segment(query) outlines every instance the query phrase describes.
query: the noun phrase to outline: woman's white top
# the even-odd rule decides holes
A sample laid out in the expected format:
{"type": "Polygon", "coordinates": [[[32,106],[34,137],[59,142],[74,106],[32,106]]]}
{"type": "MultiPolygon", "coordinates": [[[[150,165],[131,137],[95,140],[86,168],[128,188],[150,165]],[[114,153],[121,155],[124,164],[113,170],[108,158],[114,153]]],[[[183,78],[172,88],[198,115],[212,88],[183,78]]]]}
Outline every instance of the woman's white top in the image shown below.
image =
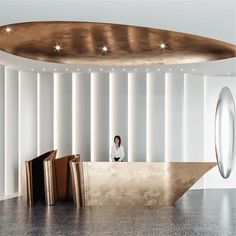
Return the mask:
{"type": "Polygon", "coordinates": [[[121,158],[118,160],[121,161],[124,159],[124,149],[122,145],[119,145],[121,146],[117,148],[115,144],[113,144],[111,148],[111,158],[113,162],[115,157],[119,158],[117,157],[121,158]]]}

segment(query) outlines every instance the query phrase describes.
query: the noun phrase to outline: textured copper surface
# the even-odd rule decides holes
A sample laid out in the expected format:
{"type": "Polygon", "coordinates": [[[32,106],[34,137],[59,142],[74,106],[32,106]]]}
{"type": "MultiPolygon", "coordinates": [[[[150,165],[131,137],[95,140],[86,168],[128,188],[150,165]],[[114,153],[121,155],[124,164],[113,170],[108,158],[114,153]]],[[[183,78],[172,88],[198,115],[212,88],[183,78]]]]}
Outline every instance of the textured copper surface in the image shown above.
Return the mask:
{"type": "Polygon", "coordinates": [[[27,23],[21,23],[10,25],[12,32],[5,32],[6,26],[0,27],[0,49],[6,52],[27,58],[51,62],[80,64],[83,65],[116,65],[120,66],[127,65],[176,64],[217,60],[234,57],[236,56],[236,46],[224,42],[198,36],[170,31],[150,28],[113,24],[78,22],[29,22],[27,23]],[[101,53],[101,47],[105,45],[109,47],[108,53],[101,53]],[[54,47],[58,43],[62,48],[61,52],[56,51],[54,47]],[[164,51],[160,49],[160,43],[165,43],[167,47],[164,51]]]}
{"type": "Polygon", "coordinates": [[[45,201],[45,194],[44,190],[45,186],[44,177],[43,163],[45,159],[50,158],[55,158],[57,152],[58,151],[54,150],[43,154],[29,161],[25,161],[26,173],[26,189],[27,201],[30,206],[31,206],[36,202],[39,200],[45,201]]]}
{"type": "Polygon", "coordinates": [[[73,187],[76,188],[77,206],[81,205],[145,205],[149,206],[160,205],[172,205],[205,173],[216,165],[216,163],[198,162],[180,162],[164,163],[126,162],[121,163],[103,162],[75,162],[70,162],[75,166],[72,170],[72,176],[76,174],[77,178],[77,185],[74,186],[75,182],[72,180],[73,187]],[[81,202],[81,196],[85,199],[81,202]],[[82,188],[78,186],[82,184],[82,188]]]}
{"type": "Polygon", "coordinates": [[[82,162],[80,162],[80,156],[78,156],[71,161],[70,162],[70,166],[72,181],[72,188],[74,205],[77,207],[80,207],[85,205],[84,200],[84,186],[83,182],[84,176],[83,178],[82,162]]]}
{"type": "Polygon", "coordinates": [[[56,159],[52,157],[45,159],[44,164],[44,168],[45,190],[45,195],[46,205],[52,205],[56,203],[56,201],[61,200],[66,200],[71,198],[72,200],[72,195],[71,174],[70,169],[69,162],[79,155],[70,155],[59,158],[56,159]]]}

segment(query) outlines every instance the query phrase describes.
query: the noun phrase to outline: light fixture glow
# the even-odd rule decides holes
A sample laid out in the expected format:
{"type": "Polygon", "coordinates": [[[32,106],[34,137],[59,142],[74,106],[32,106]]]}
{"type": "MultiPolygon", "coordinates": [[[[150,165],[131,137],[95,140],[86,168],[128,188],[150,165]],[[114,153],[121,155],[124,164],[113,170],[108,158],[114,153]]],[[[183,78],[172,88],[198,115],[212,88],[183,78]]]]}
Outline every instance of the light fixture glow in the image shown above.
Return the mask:
{"type": "Polygon", "coordinates": [[[54,49],[56,52],[60,52],[62,49],[61,45],[60,44],[56,44],[55,46],[54,44],[54,49]]]}
{"type": "Polygon", "coordinates": [[[180,71],[183,71],[183,68],[180,68],[180,71]]]}
{"type": "Polygon", "coordinates": [[[78,69],[77,67],[77,71],[80,71],[79,67],[78,69]]]}
{"type": "Polygon", "coordinates": [[[34,70],[34,68],[31,68],[32,73],[34,70]]]}
{"type": "Polygon", "coordinates": [[[9,26],[8,26],[3,30],[7,33],[11,33],[12,32],[12,28],[9,26]]]}
{"type": "Polygon", "coordinates": [[[160,71],[160,68],[157,68],[157,71],[160,71]]]}
{"type": "Polygon", "coordinates": [[[165,48],[167,47],[166,43],[161,42],[160,45],[159,45],[161,50],[167,49],[165,48]]]}
{"type": "Polygon", "coordinates": [[[110,50],[108,46],[104,45],[101,47],[101,52],[103,55],[108,53],[110,50]]]}
{"type": "Polygon", "coordinates": [[[44,68],[41,70],[46,71],[46,69],[44,68]]]}
{"type": "Polygon", "coordinates": [[[227,75],[230,76],[230,73],[228,71],[227,75]]]}
{"type": "Polygon", "coordinates": [[[124,69],[123,67],[123,71],[126,71],[125,67],[124,69]]]}
{"type": "Polygon", "coordinates": [[[100,71],[103,71],[102,67],[101,69],[100,67],[100,71]]]}
{"type": "Polygon", "coordinates": [[[68,71],[70,69],[66,68],[65,71],[68,71]]]}
{"type": "Polygon", "coordinates": [[[172,68],[169,68],[169,71],[172,71],[172,68]]]}

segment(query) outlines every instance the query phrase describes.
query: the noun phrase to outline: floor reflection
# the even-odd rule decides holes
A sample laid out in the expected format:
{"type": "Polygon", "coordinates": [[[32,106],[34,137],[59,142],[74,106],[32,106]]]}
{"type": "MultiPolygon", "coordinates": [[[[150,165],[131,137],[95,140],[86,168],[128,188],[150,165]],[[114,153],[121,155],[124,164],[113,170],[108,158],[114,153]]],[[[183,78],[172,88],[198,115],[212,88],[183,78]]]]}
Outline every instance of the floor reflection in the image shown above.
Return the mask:
{"type": "Polygon", "coordinates": [[[224,190],[192,190],[188,192],[172,207],[142,207],[132,206],[124,208],[115,205],[110,207],[100,206],[75,209],[72,202],[58,203],[55,206],[45,207],[43,203],[38,203],[32,207],[28,207],[26,203],[20,198],[11,199],[0,202],[0,235],[98,235],[194,235],[236,235],[236,230],[235,226],[236,218],[236,189],[228,189],[224,190]]]}

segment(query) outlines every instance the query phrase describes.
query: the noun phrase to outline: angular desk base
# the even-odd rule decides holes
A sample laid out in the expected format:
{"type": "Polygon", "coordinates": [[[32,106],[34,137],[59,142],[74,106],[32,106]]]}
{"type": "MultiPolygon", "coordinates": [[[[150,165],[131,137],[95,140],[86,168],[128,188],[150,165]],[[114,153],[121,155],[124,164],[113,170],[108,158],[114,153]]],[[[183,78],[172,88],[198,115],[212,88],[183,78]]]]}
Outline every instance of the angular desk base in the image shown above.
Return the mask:
{"type": "Polygon", "coordinates": [[[159,162],[148,163],[144,162],[89,162],[80,162],[75,160],[71,162],[72,178],[72,184],[74,187],[74,191],[73,195],[74,201],[77,206],[106,205],[143,205],[150,206],[157,205],[164,206],[173,205],[197,180],[209,170],[214,167],[217,163],[197,162],[173,162],[169,163],[159,162]]]}

